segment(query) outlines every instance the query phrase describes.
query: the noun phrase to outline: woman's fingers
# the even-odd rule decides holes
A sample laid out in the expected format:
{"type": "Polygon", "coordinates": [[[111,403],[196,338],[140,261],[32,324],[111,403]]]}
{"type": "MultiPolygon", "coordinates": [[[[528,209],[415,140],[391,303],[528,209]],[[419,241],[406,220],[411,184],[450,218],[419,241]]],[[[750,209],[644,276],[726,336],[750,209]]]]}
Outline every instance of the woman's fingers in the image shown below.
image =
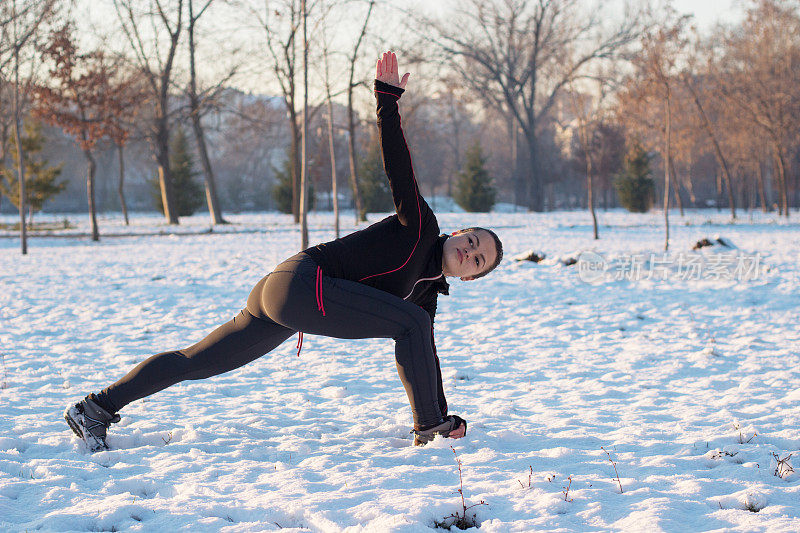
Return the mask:
{"type": "Polygon", "coordinates": [[[397,57],[396,54],[390,51],[388,51],[383,53],[380,59],[378,59],[376,66],[376,79],[399,87],[404,89],[411,73],[405,73],[400,80],[397,57]]]}
{"type": "Polygon", "coordinates": [[[463,424],[457,428],[451,431],[448,435],[449,438],[455,438],[453,439],[461,438],[465,436],[465,428],[463,424]]]}

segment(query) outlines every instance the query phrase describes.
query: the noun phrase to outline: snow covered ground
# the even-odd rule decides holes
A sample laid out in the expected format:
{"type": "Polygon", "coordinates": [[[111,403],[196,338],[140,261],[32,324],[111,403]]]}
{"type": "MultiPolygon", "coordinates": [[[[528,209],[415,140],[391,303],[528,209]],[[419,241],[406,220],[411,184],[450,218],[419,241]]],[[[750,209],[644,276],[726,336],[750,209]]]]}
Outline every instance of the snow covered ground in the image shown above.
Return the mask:
{"type": "MultiPolygon", "coordinates": [[[[113,217],[101,218],[101,232],[130,235],[104,238],[99,244],[86,239],[87,217],[69,216],[78,229],[31,239],[28,257],[20,256],[18,239],[0,234],[0,531],[424,531],[463,509],[456,456],[462,462],[463,498],[477,519],[480,531],[800,531],[800,224],[770,215],[746,215],[731,225],[726,214],[710,210],[672,216],[670,255],[664,256],[661,214],[599,213],[601,240],[593,241],[588,213],[440,214],[443,232],[471,225],[495,227],[505,244],[507,258],[494,274],[474,282],[453,282],[450,297],[440,298],[436,337],[450,409],[470,421],[467,439],[439,440],[423,448],[411,447],[410,410],[395,369],[391,340],[346,341],[308,336],[298,359],[293,341],[240,370],[201,382],[185,382],[127,407],[109,435],[110,451],[89,455],[64,424],[61,411],[70,402],[107,385],[149,354],[190,345],[239,311],[253,283],[299,248],[299,231],[286,216],[274,214],[228,215],[235,224],[208,233],[207,216],[188,217],[178,229],[163,225],[160,217],[137,215],[130,229],[113,217]],[[562,261],[589,249],[597,253],[606,271],[585,270],[585,261],[566,267],[562,261]],[[736,249],[717,247],[691,252],[696,240],[717,235],[727,238],[736,249]],[[547,254],[543,263],[515,262],[510,257],[531,249],[547,254]]],[[[310,216],[312,243],[332,238],[330,213],[310,216]]],[[[352,214],[341,217],[346,232],[353,229],[352,214]]]]}

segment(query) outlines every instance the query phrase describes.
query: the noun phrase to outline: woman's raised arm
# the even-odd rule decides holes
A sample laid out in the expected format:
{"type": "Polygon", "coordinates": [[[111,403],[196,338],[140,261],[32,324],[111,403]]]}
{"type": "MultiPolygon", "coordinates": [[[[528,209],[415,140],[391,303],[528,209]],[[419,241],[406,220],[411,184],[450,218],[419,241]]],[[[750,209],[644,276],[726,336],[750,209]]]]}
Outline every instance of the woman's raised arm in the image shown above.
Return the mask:
{"type": "Polygon", "coordinates": [[[406,226],[421,229],[421,222],[431,210],[421,195],[415,178],[409,150],[403,134],[397,102],[402,94],[409,77],[408,72],[400,78],[395,54],[387,51],[377,63],[376,70],[375,93],[377,101],[378,128],[384,164],[399,221],[406,226]]]}

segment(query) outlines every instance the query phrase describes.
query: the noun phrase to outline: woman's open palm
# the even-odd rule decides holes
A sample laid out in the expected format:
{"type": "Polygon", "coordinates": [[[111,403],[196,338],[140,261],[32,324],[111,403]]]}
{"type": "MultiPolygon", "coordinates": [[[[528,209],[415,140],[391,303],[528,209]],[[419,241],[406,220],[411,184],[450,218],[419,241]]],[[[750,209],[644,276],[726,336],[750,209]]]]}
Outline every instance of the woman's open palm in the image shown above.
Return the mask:
{"type": "Polygon", "coordinates": [[[397,59],[395,54],[391,52],[387,52],[377,61],[376,70],[376,79],[385,83],[404,89],[411,73],[405,73],[401,80],[399,77],[399,73],[397,59]]]}

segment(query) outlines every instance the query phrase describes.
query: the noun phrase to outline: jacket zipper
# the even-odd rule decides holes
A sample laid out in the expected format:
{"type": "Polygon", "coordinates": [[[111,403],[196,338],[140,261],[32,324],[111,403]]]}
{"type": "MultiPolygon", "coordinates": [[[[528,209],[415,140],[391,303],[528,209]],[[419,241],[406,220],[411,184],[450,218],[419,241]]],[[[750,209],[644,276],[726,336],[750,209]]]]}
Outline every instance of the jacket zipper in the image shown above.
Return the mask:
{"type": "Polygon", "coordinates": [[[427,278],[421,278],[416,281],[413,286],[411,290],[407,296],[403,298],[405,300],[409,298],[412,294],[417,284],[423,281],[430,281],[435,280],[443,276],[443,274],[436,275],[438,276],[427,278]]]}

